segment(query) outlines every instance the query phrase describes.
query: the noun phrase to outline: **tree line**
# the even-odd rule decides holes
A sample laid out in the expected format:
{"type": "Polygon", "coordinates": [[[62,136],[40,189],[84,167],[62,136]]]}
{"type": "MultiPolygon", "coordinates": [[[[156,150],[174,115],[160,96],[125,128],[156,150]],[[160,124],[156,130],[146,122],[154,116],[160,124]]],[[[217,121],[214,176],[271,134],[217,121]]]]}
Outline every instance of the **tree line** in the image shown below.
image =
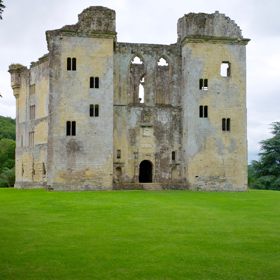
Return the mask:
{"type": "Polygon", "coordinates": [[[280,122],[275,122],[271,124],[272,130],[272,138],[267,139],[260,142],[261,148],[261,152],[257,155],[259,155],[259,161],[253,160],[248,167],[248,184],[250,188],[254,188],[270,190],[280,190],[280,122]]]}
{"type": "Polygon", "coordinates": [[[16,144],[15,140],[16,134],[16,123],[15,119],[7,117],[0,116],[0,187],[13,187],[15,180],[15,150],[16,144]]]}

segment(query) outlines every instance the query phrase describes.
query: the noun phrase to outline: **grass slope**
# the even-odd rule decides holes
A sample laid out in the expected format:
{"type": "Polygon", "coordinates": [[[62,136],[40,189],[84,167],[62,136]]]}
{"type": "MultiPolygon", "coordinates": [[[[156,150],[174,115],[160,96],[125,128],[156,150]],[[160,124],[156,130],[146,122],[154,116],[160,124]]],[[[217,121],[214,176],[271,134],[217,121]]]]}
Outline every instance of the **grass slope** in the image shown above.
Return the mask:
{"type": "Polygon", "coordinates": [[[280,279],[280,192],[252,190],[244,193],[229,193],[174,191],[150,192],[141,191],[119,192],[46,192],[42,190],[28,190],[0,189],[0,279],[280,279]]]}

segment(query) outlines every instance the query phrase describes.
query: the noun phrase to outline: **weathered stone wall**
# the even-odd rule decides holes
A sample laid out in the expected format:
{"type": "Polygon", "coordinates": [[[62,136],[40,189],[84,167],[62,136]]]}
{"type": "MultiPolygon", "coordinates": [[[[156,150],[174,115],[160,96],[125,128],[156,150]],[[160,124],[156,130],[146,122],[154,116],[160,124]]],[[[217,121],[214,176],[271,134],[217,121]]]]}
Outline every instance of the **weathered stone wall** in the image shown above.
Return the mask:
{"type": "Polygon", "coordinates": [[[19,64],[10,66],[12,86],[17,102],[16,188],[45,187],[49,190],[69,191],[74,190],[118,190],[127,189],[164,190],[177,189],[185,190],[246,191],[247,179],[246,93],[246,56],[245,47],[249,40],[242,37],[241,30],[235,23],[223,14],[186,14],[178,22],[178,43],[169,45],[121,43],[116,41],[115,11],[102,7],[89,7],[80,14],[78,22],[74,25],[66,25],[60,29],[46,32],[49,53],[30,65],[30,70],[19,64]],[[151,184],[143,184],[139,177],[142,163],[151,166],[151,184]],[[220,75],[221,63],[227,64],[229,69],[225,77],[220,75]],[[90,105],[99,105],[98,116],[90,113],[90,105]],[[139,84],[144,87],[144,102],[139,100],[139,84]],[[29,144],[30,132],[34,132],[34,145],[29,144]],[[99,79],[98,86],[91,84],[90,77],[99,79]],[[167,66],[157,65],[162,57],[166,60],[167,66]],[[72,128],[67,130],[67,122],[76,127],[75,136],[72,128]],[[230,120],[230,126],[224,127],[222,119],[230,120]],[[131,63],[136,56],[142,63],[131,63]]]}
{"type": "MultiPolygon", "coordinates": [[[[188,180],[192,189],[216,191],[244,191],[247,187],[247,146],[246,123],[246,62],[245,45],[249,40],[238,40],[237,36],[242,37],[237,28],[230,28],[232,20],[226,28],[222,28],[228,21],[216,21],[214,25],[206,26],[210,16],[205,16],[206,24],[203,33],[200,28],[194,29],[193,35],[198,35],[194,38],[184,38],[182,42],[183,86],[182,106],[184,114],[183,131],[183,143],[185,167],[184,175],[188,180]],[[227,77],[221,77],[220,70],[222,62],[227,62],[231,67],[227,77]],[[208,39],[198,38],[200,34],[205,35],[229,36],[233,38],[225,40],[220,37],[208,39]],[[222,118],[230,120],[230,131],[222,131],[222,118]],[[200,117],[199,106],[208,106],[208,117],[200,117]],[[207,90],[200,89],[200,79],[208,80],[207,90]],[[223,34],[221,30],[228,32],[223,34]]],[[[221,18],[221,15],[213,14],[214,19],[221,18]]],[[[182,18],[188,22],[189,15],[182,18]]],[[[198,15],[199,23],[203,15],[198,15]]]]}
{"type": "Polygon", "coordinates": [[[48,56],[43,56],[37,63],[32,63],[29,70],[25,67],[17,65],[11,65],[9,70],[12,76],[12,86],[14,90],[16,101],[17,114],[16,137],[16,179],[15,188],[24,188],[45,187],[46,183],[47,147],[47,139],[48,127],[47,123],[48,111],[48,95],[49,73],[49,65],[48,56]],[[29,139],[32,132],[34,133],[34,141],[29,139]],[[32,116],[31,110],[31,106],[35,108],[32,116]]]}
{"type": "Polygon", "coordinates": [[[92,21],[97,14],[99,19],[109,11],[102,9],[89,9],[84,16],[79,15],[79,23],[75,26],[67,26],[68,31],[74,31],[70,33],[64,33],[65,27],[58,31],[47,32],[50,55],[50,94],[48,148],[48,185],[55,190],[112,190],[113,174],[113,50],[114,36],[103,34],[95,35],[92,29],[85,31],[82,26],[90,27],[92,21]],[[68,121],[76,123],[76,135],[66,135],[66,125],[68,121]],[[67,58],[76,59],[76,70],[67,70],[67,58]],[[99,117],[90,116],[90,104],[99,106],[99,117]],[[90,77],[99,78],[99,88],[90,88],[90,77]],[[77,26],[82,29],[74,30],[77,26]],[[80,31],[86,32],[81,36],[80,31]]]}
{"type": "Polygon", "coordinates": [[[180,163],[181,145],[181,118],[180,97],[181,81],[179,75],[181,67],[180,53],[177,45],[156,45],[138,44],[118,43],[116,50],[114,74],[115,79],[114,112],[114,182],[133,183],[139,182],[139,166],[142,161],[147,160],[152,163],[153,182],[171,182],[171,174],[174,167],[179,175],[174,180],[180,181],[181,167],[180,163]],[[144,87],[145,91],[144,103],[140,103],[138,99],[138,94],[139,80],[144,76],[145,81],[144,87]],[[157,62],[162,57],[168,62],[169,66],[158,66],[157,62]],[[130,64],[135,56],[139,57],[143,64],[130,64]],[[177,151],[177,159],[172,162],[171,155],[172,151],[177,151]],[[117,159],[117,150],[121,151],[121,158],[117,159]],[[116,167],[121,171],[121,176],[116,174],[116,167]]]}

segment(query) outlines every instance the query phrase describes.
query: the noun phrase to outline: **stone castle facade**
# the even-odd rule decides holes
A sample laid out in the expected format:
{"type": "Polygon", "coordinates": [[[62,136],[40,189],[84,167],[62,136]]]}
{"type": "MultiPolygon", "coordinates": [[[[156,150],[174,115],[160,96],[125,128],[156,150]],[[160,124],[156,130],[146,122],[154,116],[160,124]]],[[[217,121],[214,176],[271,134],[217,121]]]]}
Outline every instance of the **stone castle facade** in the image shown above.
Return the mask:
{"type": "Polygon", "coordinates": [[[16,188],[35,188],[42,187],[48,190],[67,190],[176,189],[222,191],[246,191],[247,185],[246,81],[246,46],[249,40],[242,37],[241,29],[230,19],[223,14],[190,13],[179,19],[177,28],[178,38],[177,43],[169,45],[124,43],[118,42],[115,24],[115,11],[104,7],[89,7],[81,13],[77,24],[46,32],[49,53],[32,63],[30,69],[19,64],[10,64],[11,83],[16,101],[17,114],[16,165],[16,188]]]}

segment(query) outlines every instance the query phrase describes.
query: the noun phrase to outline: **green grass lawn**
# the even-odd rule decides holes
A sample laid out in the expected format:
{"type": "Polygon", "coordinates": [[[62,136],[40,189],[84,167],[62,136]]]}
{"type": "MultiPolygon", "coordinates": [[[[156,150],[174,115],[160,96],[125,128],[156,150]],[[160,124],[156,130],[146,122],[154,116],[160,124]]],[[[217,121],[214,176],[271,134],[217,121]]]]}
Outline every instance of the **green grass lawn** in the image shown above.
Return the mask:
{"type": "Polygon", "coordinates": [[[186,191],[162,191],[154,192],[140,191],[98,192],[46,192],[42,190],[28,190],[0,189],[0,279],[247,279],[280,279],[280,192],[251,190],[243,193],[194,192],[186,191]]]}

